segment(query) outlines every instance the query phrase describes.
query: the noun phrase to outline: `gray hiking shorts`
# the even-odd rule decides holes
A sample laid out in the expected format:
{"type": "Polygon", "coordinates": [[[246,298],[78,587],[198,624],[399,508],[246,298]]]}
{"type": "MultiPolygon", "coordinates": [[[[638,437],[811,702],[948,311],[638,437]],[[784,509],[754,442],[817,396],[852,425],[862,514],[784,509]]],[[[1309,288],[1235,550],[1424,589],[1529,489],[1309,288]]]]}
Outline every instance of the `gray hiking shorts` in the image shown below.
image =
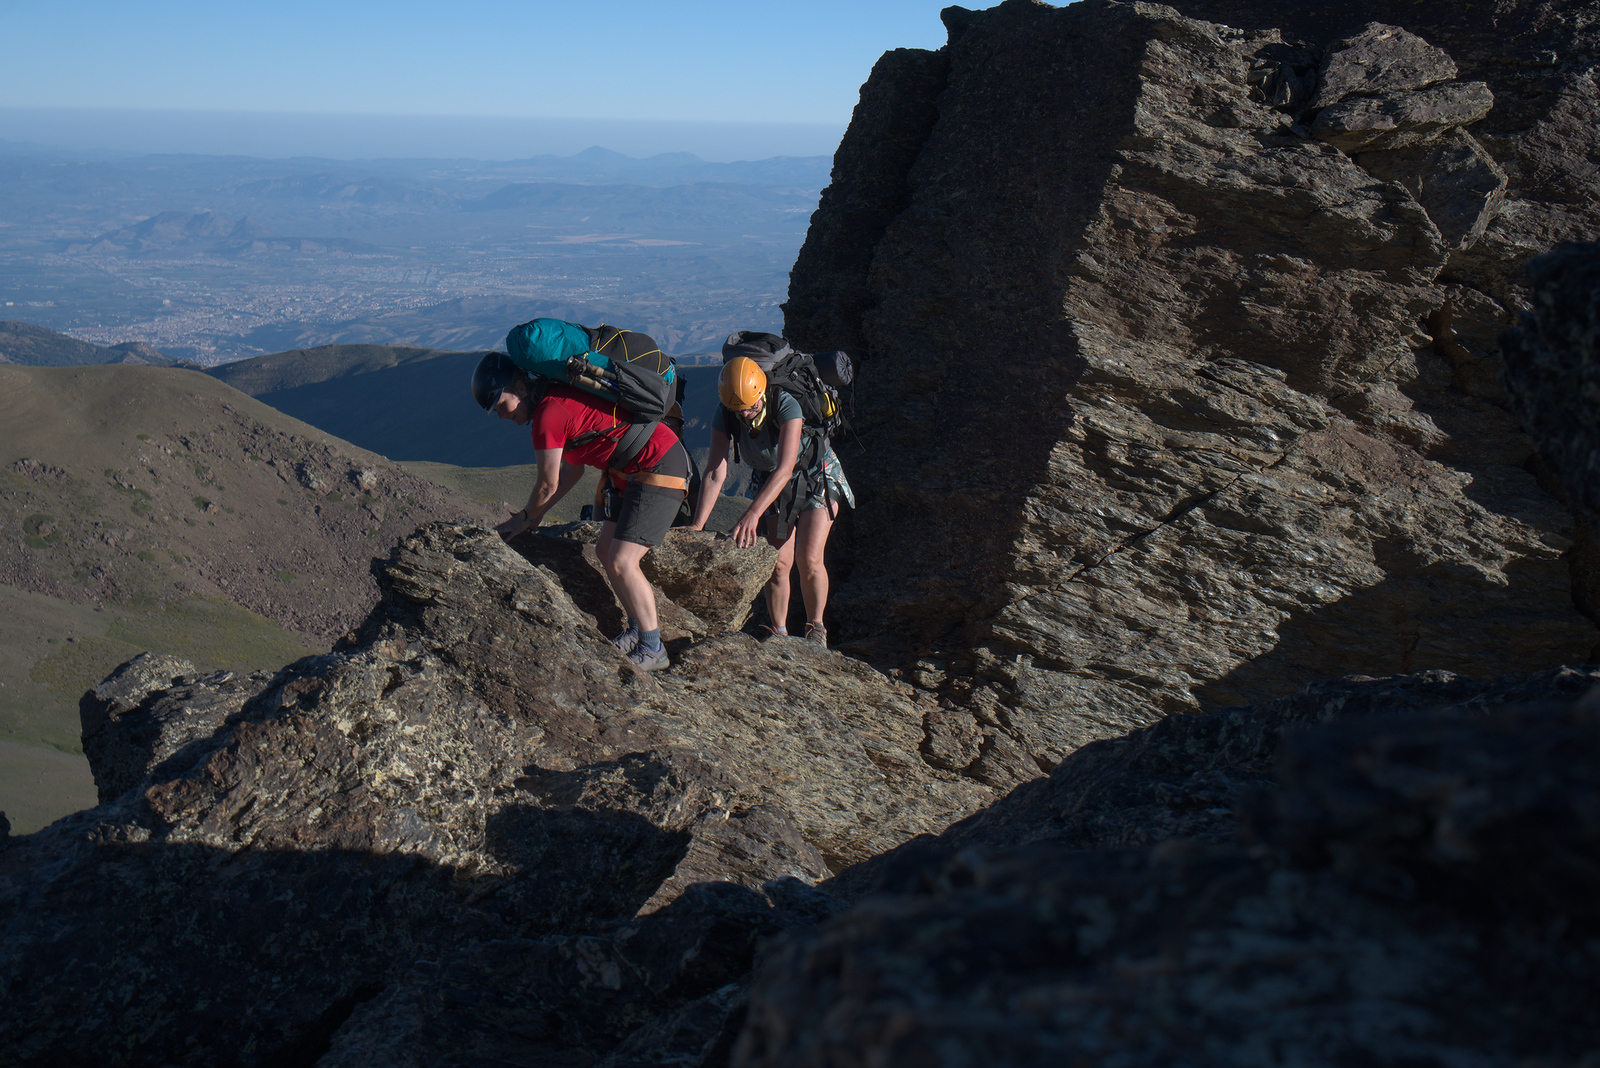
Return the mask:
{"type": "MultiPolygon", "coordinates": [[[[602,519],[616,523],[613,539],[653,547],[660,544],[678,515],[687,491],[655,486],[631,479],[620,493],[613,488],[607,475],[607,483],[602,498],[602,519]]],[[[690,469],[688,457],[680,441],[648,473],[687,479],[690,469]]]]}

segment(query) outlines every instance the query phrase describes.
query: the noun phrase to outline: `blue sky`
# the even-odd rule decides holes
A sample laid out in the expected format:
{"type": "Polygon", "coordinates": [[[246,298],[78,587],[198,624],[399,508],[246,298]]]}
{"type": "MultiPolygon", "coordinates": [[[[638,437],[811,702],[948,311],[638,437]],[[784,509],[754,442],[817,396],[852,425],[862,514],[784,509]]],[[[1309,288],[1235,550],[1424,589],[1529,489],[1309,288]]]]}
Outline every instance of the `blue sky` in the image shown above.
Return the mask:
{"type": "Polygon", "coordinates": [[[937,14],[948,0],[689,0],[677,4],[648,0],[472,0],[454,5],[408,0],[275,0],[271,3],[223,0],[0,0],[0,36],[10,44],[0,71],[0,100],[7,109],[131,109],[232,112],[414,115],[807,126],[843,129],[871,64],[893,47],[938,48],[946,36],[937,14]]]}

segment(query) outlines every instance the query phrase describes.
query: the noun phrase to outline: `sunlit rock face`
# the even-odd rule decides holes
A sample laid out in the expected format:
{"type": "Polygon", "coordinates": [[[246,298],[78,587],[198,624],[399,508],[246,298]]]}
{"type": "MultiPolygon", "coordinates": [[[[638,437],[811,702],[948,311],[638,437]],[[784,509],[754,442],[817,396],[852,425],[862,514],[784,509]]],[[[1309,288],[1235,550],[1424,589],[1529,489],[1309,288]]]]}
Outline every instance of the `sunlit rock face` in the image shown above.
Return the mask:
{"type": "MultiPolygon", "coordinates": [[[[855,396],[859,441],[840,450],[861,500],[847,541],[851,572],[836,596],[842,636],[893,635],[908,675],[989,723],[1046,768],[1079,745],[1170,713],[1281,696],[1317,676],[1441,668],[1486,677],[1586,658],[1596,626],[1574,607],[1573,548],[1585,536],[1547,482],[1500,384],[1496,340],[1526,292],[1520,264],[1533,251],[1600,218],[1591,172],[1600,138],[1575,132],[1566,110],[1598,113],[1577,82],[1563,81],[1542,111],[1526,99],[1541,68],[1527,55],[1490,63],[1488,11],[1441,26],[1393,25],[1394,5],[1355,4],[1287,31],[1249,4],[1170,7],[1088,1],[1063,8],[1013,0],[984,12],[945,11],[952,40],[940,53],[889,52],[870,78],[792,277],[785,330],[802,347],[855,346],[863,359],[855,396]]],[[[1597,33],[1585,20],[1532,4],[1497,8],[1501,33],[1580,45],[1597,33]]]]}

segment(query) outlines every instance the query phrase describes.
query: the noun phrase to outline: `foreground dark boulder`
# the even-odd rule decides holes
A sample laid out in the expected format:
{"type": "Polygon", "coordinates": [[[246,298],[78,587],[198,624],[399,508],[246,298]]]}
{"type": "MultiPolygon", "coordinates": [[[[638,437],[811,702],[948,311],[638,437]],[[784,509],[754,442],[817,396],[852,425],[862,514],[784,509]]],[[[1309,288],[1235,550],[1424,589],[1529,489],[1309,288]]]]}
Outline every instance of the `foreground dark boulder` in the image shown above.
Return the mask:
{"type": "Polygon", "coordinates": [[[1052,775],[936,838],[906,846],[829,884],[874,891],[816,935],[794,937],[759,968],[735,1062],[742,1065],[1119,1063],[1132,1065],[1575,1064],[1600,1045],[1600,865],[1600,671],[1589,668],[1488,685],[1445,675],[1331,682],[1276,704],[1187,717],[1079,751],[1052,775]]]}
{"type": "MultiPolygon", "coordinates": [[[[976,809],[996,796],[990,787],[922,760],[924,708],[876,671],[799,642],[762,644],[728,633],[683,652],[673,673],[643,676],[618,656],[547,568],[533,566],[487,530],[437,525],[404,540],[380,571],[385,597],[372,618],[336,652],[296,663],[271,677],[198,676],[179,662],[150,657],[126,666],[84,700],[86,733],[103,804],[11,844],[0,856],[0,981],[10,993],[5,1045],[14,1063],[296,1063],[320,1051],[356,1006],[394,989],[417,961],[441,961],[457,948],[490,940],[588,936],[628,942],[623,958],[641,978],[608,1007],[568,991],[565,1012],[589,1021],[551,1030],[575,1048],[605,1049],[631,1028],[744,974],[758,934],[814,916],[766,885],[787,879],[809,883],[976,809]],[[734,885],[632,933],[606,933],[670,906],[692,885],[709,879],[734,885]],[[713,939],[709,965],[683,947],[713,939]],[[645,950],[657,932],[679,949],[645,950]],[[741,934],[711,937],[730,922],[741,934]]],[[[562,948],[529,949],[560,975],[562,948]]]]}

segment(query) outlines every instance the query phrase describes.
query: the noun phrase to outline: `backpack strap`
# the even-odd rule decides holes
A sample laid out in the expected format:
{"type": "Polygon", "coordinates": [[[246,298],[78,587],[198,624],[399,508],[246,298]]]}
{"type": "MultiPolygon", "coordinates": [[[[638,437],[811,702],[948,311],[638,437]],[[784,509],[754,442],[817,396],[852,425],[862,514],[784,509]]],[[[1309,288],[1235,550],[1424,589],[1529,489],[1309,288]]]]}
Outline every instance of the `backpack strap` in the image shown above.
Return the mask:
{"type": "Polygon", "coordinates": [[[652,438],[656,427],[660,424],[659,420],[640,423],[620,423],[606,430],[592,430],[570,440],[567,444],[567,448],[584,445],[603,437],[608,437],[610,432],[625,426],[629,428],[618,440],[606,465],[614,469],[624,468],[635,459],[652,438]]]}
{"type": "Polygon", "coordinates": [[[607,466],[616,469],[624,468],[635,459],[652,438],[656,427],[660,425],[659,419],[644,423],[630,424],[630,429],[621,436],[607,466]]]}

